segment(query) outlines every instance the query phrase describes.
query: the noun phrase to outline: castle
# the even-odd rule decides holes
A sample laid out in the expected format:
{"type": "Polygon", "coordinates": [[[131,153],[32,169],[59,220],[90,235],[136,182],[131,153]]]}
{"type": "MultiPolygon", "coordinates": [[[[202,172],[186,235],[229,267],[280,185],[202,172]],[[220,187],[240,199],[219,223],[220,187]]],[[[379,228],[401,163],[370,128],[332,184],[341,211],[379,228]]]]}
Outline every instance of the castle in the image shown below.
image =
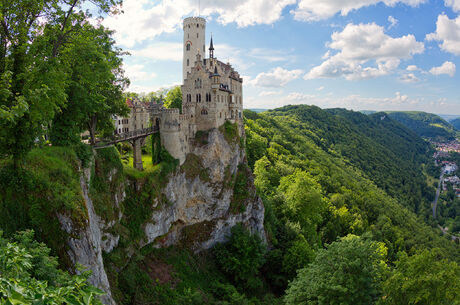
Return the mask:
{"type": "Polygon", "coordinates": [[[146,121],[144,113],[149,112],[150,122],[159,125],[161,140],[162,144],[168,152],[182,164],[185,160],[186,156],[191,150],[191,145],[196,133],[200,131],[204,131],[222,126],[227,121],[237,124],[240,136],[244,135],[243,112],[242,79],[237,71],[235,71],[229,63],[225,64],[215,58],[213,40],[211,36],[209,51],[209,58],[205,58],[205,41],[206,19],[199,17],[190,17],[183,20],[183,71],[182,100],[182,109],[167,109],[160,107],[149,111],[149,105],[129,100],[128,105],[131,109],[131,114],[129,118],[116,118],[116,132],[121,133],[146,126],[146,121]]]}

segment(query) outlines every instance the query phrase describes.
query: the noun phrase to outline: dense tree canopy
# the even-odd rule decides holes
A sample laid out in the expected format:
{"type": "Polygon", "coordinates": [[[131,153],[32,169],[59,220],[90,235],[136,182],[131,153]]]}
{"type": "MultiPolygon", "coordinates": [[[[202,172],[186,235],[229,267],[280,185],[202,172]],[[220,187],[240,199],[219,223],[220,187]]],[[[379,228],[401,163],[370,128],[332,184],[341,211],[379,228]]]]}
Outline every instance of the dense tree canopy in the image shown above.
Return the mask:
{"type": "Polygon", "coordinates": [[[65,49],[62,56],[67,61],[70,75],[68,84],[66,88],[67,104],[55,117],[52,123],[50,135],[53,144],[64,145],[74,144],[80,141],[80,133],[88,129],[93,143],[97,132],[109,134],[113,131],[112,115],[127,115],[128,109],[124,101],[123,91],[128,81],[124,78],[121,66],[120,50],[114,47],[114,42],[110,36],[111,32],[101,27],[96,28],[89,24],[85,24],[80,32],[73,40],[74,42],[65,49]]]}
{"type": "Polygon", "coordinates": [[[179,109],[180,112],[182,112],[182,94],[181,87],[179,86],[173,87],[175,88],[169,90],[166,96],[164,103],[164,107],[169,108],[175,108],[179,109]]]}
{"type": "MultiPolygon", "coordinates": [[[[45,133],[45,129],[57,113],[66,105],[67,97],[66,89],[69,83],[69,63],[65,58],[65,50],[69,44],[75,43],[74,39],[87,23],[87,15],[83,12],[82,7],[84,0],[40,0],[8,1],[2,0],[0,10],[1,15],[0,30],[1,35],[0,56],[0,73],[1,77],[0,98],[0,151],[5,155],[13,156],[17,166],[36,141],[45,133]]],[[[101,12],[107,13],[115,5],[121,2],[117,0],[96,0],[91,2],[97,6],[101,12]]]]}
{"type": "Polygon", "coordinates": [[[289,285],[285,299],[287,305],[341,305],[345,304],[352,305],[363,305],[374,304],[380,295],[380,289],[381,279],[387,269],[385,261],[386,257],[386,247],[381,243],[377,243],[370,240],[353,235],[349,235],[332,244],[325,249],[319,250],[313,263],[306,268],[299,270],[297,278],[289,285]]]}

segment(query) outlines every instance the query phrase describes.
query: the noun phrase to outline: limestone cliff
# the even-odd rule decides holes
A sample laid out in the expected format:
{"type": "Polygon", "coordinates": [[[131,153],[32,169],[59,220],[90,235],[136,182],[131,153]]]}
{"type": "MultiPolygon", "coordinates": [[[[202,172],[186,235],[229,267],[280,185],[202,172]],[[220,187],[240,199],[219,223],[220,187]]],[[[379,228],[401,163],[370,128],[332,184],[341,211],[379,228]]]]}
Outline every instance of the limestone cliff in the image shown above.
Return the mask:
{"type": "MultiPolygon", "coordinates": [[[[235,133],[228,132],[224,127],[199,133],[192,144],[192,148],[183,165],[171,168],[171,163],[151,171],[139,172],[124,172],[119,159],[98,151],[94,160],[92,174],[88,168],[80,181],[88,213],[88,221],[86,229],[69,235],[69,256],[73,263],[79,263],[93,270],[92,283],[107,292],[107,296],[103,300],[105,304],[116,304],[109,285],[117,282],[117,274],[142,247],[150,244],[156,247],[179,245],[197,251],[212,247],[215,243],[224,241],[230,230],[237,223],[241,223],[251,231],[258,234],[265,239],[263,224],[264,218],[264,208],[261,200],[256,194],[251,172],[247,166],[243,140],[235,133]]],[[[62,214],[59,218],[63,228],[69,233],[75,230],[70,220],[62,214]]]]}

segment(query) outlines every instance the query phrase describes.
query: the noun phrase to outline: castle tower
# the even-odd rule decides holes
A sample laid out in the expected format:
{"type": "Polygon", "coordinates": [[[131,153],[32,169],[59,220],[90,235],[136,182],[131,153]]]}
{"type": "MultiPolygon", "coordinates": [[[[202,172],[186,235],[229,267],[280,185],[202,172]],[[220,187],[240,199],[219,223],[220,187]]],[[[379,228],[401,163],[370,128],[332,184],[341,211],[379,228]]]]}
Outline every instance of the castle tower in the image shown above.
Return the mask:
{"type": "Polygon", "coordinates": [[[191,67],[194,66],[197,53],[202,54],[203,59],[205,56],[205,37],[206,19],[199,17],[190,17],[185,19],[184,18],[183,27],[184,32],[183,47],[183,80],[185,80],[187,76],[187,72],[191,72],[191,67]]]}

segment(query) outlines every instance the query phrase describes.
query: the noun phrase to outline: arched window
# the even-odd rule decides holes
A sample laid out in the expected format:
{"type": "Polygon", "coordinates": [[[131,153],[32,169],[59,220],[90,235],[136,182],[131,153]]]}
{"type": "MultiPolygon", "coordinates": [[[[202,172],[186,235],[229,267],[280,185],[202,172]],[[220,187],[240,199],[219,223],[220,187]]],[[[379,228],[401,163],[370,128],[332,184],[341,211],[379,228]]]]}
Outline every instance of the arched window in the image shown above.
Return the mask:
{"type": "Polygon", "coordinates": [[[199,24],[197,24],[197,28],[199,28],[199,24]]]}
{"type": "Polygon", "coordinates": [[[202,109],[201,111],[201,115],[207,115],[208,113],[206,109],[202,109]]]}
{"type": "Polygon", "coordinates": [[[190,51],[191,48],[191,44],[189,43],[187,43],[186,48],[187,51],[190,51]]]}

